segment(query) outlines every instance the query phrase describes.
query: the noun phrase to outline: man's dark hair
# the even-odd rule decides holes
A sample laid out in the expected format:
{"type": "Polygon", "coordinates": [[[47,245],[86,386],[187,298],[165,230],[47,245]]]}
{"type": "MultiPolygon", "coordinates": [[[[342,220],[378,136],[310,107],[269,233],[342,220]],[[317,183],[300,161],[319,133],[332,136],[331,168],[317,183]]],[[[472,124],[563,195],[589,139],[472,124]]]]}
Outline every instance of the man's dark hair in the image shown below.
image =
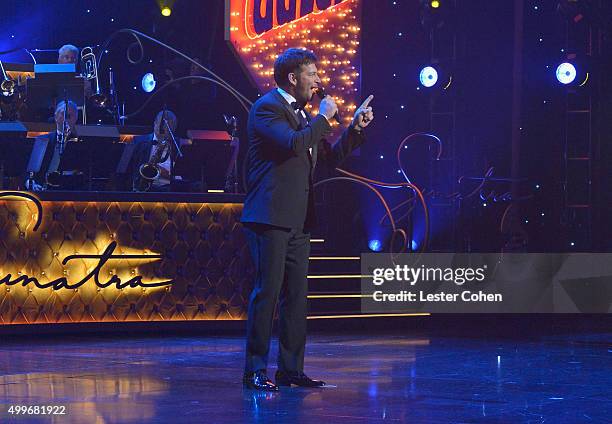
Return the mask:
{"type": "Polygon", "coordinates": [[[176,130],[178,120],[177,117],[172,111],[168,110],[161,110],[156,116],[154,123],[154,128],[158,123],[162,124],[162,119],[165,113],[169,125],[173,131],[176,130]]]}
{"type": "Polygon", "coordinates": [[[276,84],[280,87],[285,87],[289,84],[288,79],[288,73],[298,73],[302,65],[308,65],[313,63],[317,63],[318,60],[316,56],[313,52],[307,50],[295,48],[290,48],[278,56],[274,65],[274,77],[276,84]]]}

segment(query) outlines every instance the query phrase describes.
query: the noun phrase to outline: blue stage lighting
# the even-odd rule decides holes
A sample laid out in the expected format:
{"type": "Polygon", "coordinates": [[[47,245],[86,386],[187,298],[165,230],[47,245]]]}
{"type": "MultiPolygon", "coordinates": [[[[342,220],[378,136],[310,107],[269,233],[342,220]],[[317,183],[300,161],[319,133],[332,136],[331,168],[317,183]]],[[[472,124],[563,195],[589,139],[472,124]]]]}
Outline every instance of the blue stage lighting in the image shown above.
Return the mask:
{"type": "Polygon", "coordinates": [[[412,240],[411,245],[411,250],[414,251],[418,250],[418,243],[414,240],[412,240]]]}
{"type": "Polygon", "coordinates": [[[382,250],[382,244],[380,240],[373,239],[375,240],[370,240],[368,245],[370,250],[377,252],[382,250]]]}
{"type": "Polygon", "coordinates": [[[428,88],[433,87],[437,83],[438,79],[438,73],[436,69],[430,66],[427,66],[421,70],[419,77],[420,82],[424,87],[428,88]]]}
{"type": "Polygon", "coordinates": [[[572,83],[576,79],[577,73],[575,66],[573,64],[565,62],[559,65],[556,70],[556,74],[557,80],[561,83],[565,85],[572,83]]]}
{"type": "Polygon", "coordinates": [[[156,85],[156,81],[153,74],[152,73],[148,73],[143,76],[142,81],[142,88],[146,93],[150,93],[155,89],[156,85]]]}

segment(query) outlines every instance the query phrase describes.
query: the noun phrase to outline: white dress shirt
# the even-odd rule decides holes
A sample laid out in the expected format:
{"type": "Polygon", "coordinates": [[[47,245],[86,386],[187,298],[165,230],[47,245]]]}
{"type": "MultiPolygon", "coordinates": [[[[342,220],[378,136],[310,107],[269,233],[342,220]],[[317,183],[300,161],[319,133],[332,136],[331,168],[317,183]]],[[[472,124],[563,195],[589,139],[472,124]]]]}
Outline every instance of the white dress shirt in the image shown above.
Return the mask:
{"type": "MultiPolygon", "coordinates": [[[[296,100],[293,96],[281,88],[279,86],[277,89],[278,91],[281,95],[289,104],[293,109],[293,103],[297,101],[296,100]]],[[[299,109],[297,112],[301,113],[304,119],[308,119],[306,117],[305,111],[303,109],[299,109]]],[[[309,151],[312,156],[312,148],[309,148],[309,151]]]]}

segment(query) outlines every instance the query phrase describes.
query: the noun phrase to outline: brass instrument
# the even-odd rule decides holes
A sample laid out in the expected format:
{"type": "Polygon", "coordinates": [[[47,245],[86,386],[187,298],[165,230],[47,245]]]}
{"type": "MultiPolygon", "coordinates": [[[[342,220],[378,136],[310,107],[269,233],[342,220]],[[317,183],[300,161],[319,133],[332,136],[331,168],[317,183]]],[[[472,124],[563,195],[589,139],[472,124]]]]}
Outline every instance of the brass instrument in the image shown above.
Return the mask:
{"type": "Polygon", "coordinates": [[[2,80],[0,84],[0,92],[3,96],[8,97],[12,96],[14,94],[16,83],[15,81],[10,79],[7,74],[1,60],[0,62],[0,68],[2,80]]]}
{"type": "Polygon", "coordinates": [[[154,180],[160,176],[161,172],[159,164],[166,161],[170,152],[170,145],[166,136],[164,139],[158,142],[158,144],[154,146],[155,150],[147,163],[143,163],[139,168],[139,175],[140,177],[135,186],[135,190],[141,192],[150,190],[154,180]]]}
{"type": "Polygon", "coordinates": [[[83,75],[86,80],[95,82],[95,93],[89,97],[90,99],[95,106],[101,108],[106,108],[110,100],[105,94],[101,93],[96,58],[91,47],[84,47],[81,52],[81,58],[83,69],[83,75]]]}
{"type": "Polygon", "coordinates": [[[46,186],[56,188],[60,187],[62,179],[62,173],[58,171],[54,171],[49,173],[46,175],[46,186]]]}

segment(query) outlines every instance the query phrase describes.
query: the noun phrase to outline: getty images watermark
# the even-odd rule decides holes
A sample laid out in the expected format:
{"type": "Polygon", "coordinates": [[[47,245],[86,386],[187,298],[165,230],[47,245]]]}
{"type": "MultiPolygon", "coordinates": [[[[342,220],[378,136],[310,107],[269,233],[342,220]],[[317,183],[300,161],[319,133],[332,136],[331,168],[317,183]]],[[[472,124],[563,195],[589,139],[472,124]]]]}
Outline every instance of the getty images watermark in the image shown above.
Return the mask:
{"type": "Polygon", "coordinates": [[[409,313],[416,312],[453,313],[486,313],[490,312],[529,313],[612,313],[612,254],[455,254],[451,253],[405,254],[393,256],[381,253],[362,254],[361,267],[362,312],[367,313],[409,313]]]}
{"type": "MultiPolygon", "coordinates": [[[[418,283],[428,283],[437,282],[452,283],[458,286],[462,286],[466,283],[485,281],[487,265],[476,268],[466,267],[453,268],[429,267],[423,265],[415,267],[405,265],[397,265],[393,268],[373,268],[372,283],[380,288],[383,284],[391,282],[402,282],[414,287],[418,283]]],[[[377,302],[413,302],[417,301],[442,302],[472,301],[483,302],[502,302],[503,296],[499,293],[472,292],[471,290],[464,290],[459,293],[441,291],[434,294],[428,290],[419,290],[415,291],[401,290],[397,292],[387,293],[381,289],[372,293],[373,300],[377,302]]]]}

